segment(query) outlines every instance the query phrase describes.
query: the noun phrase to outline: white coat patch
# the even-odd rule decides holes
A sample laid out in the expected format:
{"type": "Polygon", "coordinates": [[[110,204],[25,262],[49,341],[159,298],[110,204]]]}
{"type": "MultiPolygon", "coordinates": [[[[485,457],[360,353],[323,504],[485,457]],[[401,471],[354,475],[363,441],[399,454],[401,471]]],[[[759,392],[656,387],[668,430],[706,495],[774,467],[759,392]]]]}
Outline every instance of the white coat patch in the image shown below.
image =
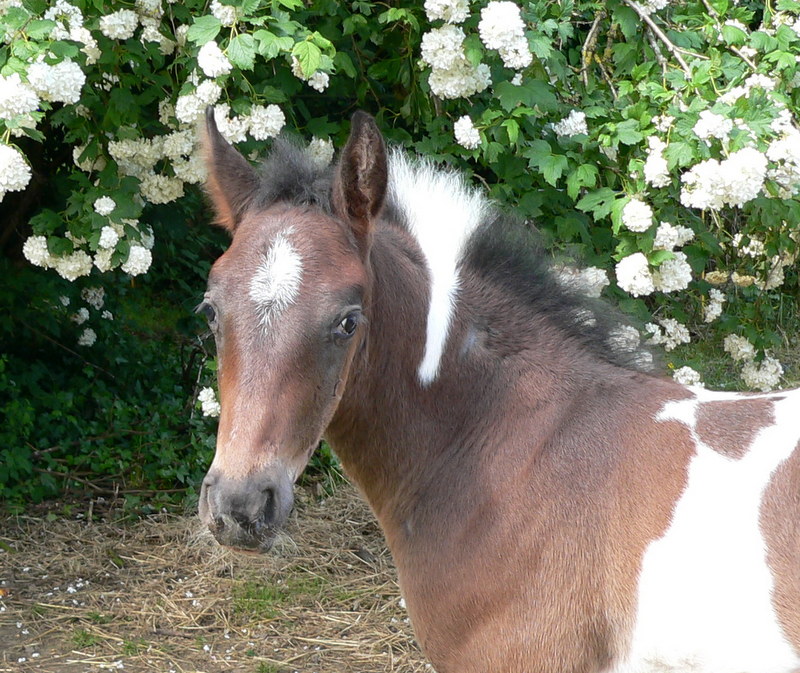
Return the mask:
{"type": "Polygon", "coordinates": [[[424,160],[412,161],[399,150],[390,154],[389,171],[390,175],[389,186],[391,200],[402,212],[426,259],[431,281],[424,356],[418,368],[418,378],[424,387],[435,381],[438,374],[441,358],[445,348],[459,288],[458,264],[468,238],[484,218],[487,208],[487,201],[478,191],[468,187],[457,173],[440,170],[424,160]]]}
{"type": "Polygon", "coordinates": [[[784,635],[771,601],[774,581],[766,560],[766,546],[759,522],[762,496],[775,470],[791,455],[800,438],[800,424],[795,420],[800,403],[799,392],[783,392],[759,398],[785,397],[775,403],[775,424],[761,429],[746,454],[738,460],[722,455],[700,441],[695,431],[697,406],[702,402],[736,399],[736,395],[693,389],[696,398],[668,403],[657,417],[658,421],[675,420],[688,426],[696,443],[696,455],[691,459],[686,487],[675,507],[671,524],[662,538],[651,543],[644,555],[638,590],[638,606],[629,656],[625,662],[611,668],[609,673],[792,673],[800,669],[800,659],[784,635]]]}
{"type": "Polygon", "coordinates": [[[288,237],[292,232],[290,228],[277,235],[250,281],[249,295],[257,307],[261,323],[266,330],[270,322],[294,302],[298,295],[302,277],[302,259],[288,237]]]}

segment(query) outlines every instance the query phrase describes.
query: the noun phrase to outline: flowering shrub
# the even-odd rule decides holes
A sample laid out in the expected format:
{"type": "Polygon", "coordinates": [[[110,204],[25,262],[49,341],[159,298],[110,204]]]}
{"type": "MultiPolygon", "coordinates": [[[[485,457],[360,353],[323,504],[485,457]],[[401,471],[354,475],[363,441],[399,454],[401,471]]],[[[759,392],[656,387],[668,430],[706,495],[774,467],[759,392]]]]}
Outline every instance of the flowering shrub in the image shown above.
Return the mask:
{"type": "MultiPolygon", "coordinates": [[[[800,173],[800,56],[800,1],[751,1],[581,0],[429,0],[400,8],[363,0],[225,0],[174,2],[89,3],[84,0],[0,0],[0,207],[23,213],[32,228],[21,249],[29,262],[92,288],[111,270],[134,276],[148,272],[159,232],[153,227],[152,208],[165,203],[198,217],[193,192],[204,177],[195,127],[206,106],[214,106],[222,134],[253,158],[286,126],[312,140],[308,151],[325,163],[346,135],[349,112],[358,107],[375,113],[392,141],[477,172],[499,202],[508,203],[536,222],[557,256],[579,259],[608,273],[605,292],[648,325],[643,336],[664,343],[676,365],[695,364],[693,345],[735,334],[752,342],[754,357],[740,362],[744,385],[762,390],[779,384],[783,370],[771,352],[785,344],[776,325],[777,307],[796,306],[800,173]]],[[[92,348],[96,335],[87,324],[79,347],[92,348]]],[[[699,381],[682,369],[681,381],[699,381]]]]}

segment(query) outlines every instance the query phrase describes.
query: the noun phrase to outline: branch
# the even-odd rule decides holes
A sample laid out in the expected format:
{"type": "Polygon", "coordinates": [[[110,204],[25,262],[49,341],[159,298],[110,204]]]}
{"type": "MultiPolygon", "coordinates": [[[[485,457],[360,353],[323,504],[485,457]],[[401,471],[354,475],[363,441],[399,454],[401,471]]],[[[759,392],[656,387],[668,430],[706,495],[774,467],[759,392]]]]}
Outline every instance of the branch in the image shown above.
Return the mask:
{"type": "Polygon", "coordinates": [[[655,23],[647,12],[636,2],[632,0],[624,0],[624,2],[636,12],[644,23],[646,23],[655,36],[659,39],[678,62],[683,70],[687,77],[691,77],[691,69],[681,55],[682,50],[672,43],[666,35],[655,23]]]}
{"type": "Polygon", "coordinates": [[[599,24],[607,15],[606,10],[601,10],[596,15],[581,50],[581,69],[580,74],[585,87],[588,87],[588,67],[592,60],[595,53],[595,48],[599,31],[599,24]]]}
{"type": "MultiPolygon", "coordinates": [[[[752,70],[757,71],[757,67],[755,63],[740,50],[739,48],[732,45],[727,45],[729,49],[747,63],[747,64],[752,70]]],[[[710,16],[716,20],[718,29],[721,31],[720,16],[716,9],[706,0],[702,0],[703,4],[706,8],[710,16]]]]}

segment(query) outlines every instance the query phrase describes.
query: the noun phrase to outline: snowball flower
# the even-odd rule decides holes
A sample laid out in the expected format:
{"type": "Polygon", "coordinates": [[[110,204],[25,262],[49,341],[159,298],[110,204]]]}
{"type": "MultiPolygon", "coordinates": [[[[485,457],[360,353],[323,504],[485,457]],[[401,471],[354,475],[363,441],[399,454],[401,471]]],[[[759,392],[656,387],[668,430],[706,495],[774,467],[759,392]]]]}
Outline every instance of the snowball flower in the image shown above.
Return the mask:
{"type": "Polygon", "coordinates": [[[655,344],[659,344],[663,345],[666,351],[670,351],[681,344],[690,342],[690,335],[687,327],[673,318],[659,320],[660,326],[650,323],[644,327],[651,335],[651,342],[655,344]]]}
{"type": "Polygon", "coordinates": [[[676,370],[673,374],[673,379],[677,382],[689,386],[703,386],[700,374],[695,370],[687,365],[676,370]]]}
{"type": "Polygon", "coordinates": [[[706,140],[712,137],[723,139],[727,138],[733,128],[733,121],[719,114],[714,113],[708,110],[704,110],[700,115],[698,120],[693,128],[694,133],[701,139],[706,140]]]}
{"type": "Polygon", "coordinates": [[[104,303],[105,291],[103,287],[89,287],[82,289],[81,294],[82,299],[96,310],[100,310],[104,303]]]}
{"type": "Polygon", "coordinates": [[[703,306],[703,319],[705,323],[710,323],[717,319],[721,315],[723,306],[726,300],[725,295],[719,290],[712,288],[709,292],[709,301],[703,306]]]}
{"type": "Polygon", "coordinates": [[[0,119],[10,120],[17,116],[26,115],[38,109],[40,102],[39,97],[31,86],[23,82],[18,73],[13,73],[7,77],[0,76],[0,119]]]}
{"type": "Polygon", "coordinates": [[[623,225],[629,230],[633,232],[643,232],[651,227],[653,218],[653,212],[649,205],[637,198],[631,198],[622,211],[621,217],[623,225]]]}
{"type": "Polygon", "coordinates": [[[457,142],[464,147],[468,149],[476,149],[480,144],[481,140],[479,132],[475,127],[470,117],[465,114],[454,123],[454,134],[457,142]]]}
{"type": "Polygon", "coordinates": [[[481,12],[481,18],[478,28],[481,39],[487,48],[498,50],[505,66],[510,68],[519,69],[526,67],[532,62],[532,56],[524,33],[525,25],[521,15],[520,9],[515,3],[508,0],[492,0],[481,12]]]}
{"type": "Polygon", "coordinates": [[[7,191],[21,191],[27,186],[31,178],[31,170],[20,151],[10,145],[0,144],[0,201],[7,191]]]}
{"type": "Polygon", "coordinates": [[[265,140],[269,138],[277,136],[285,125],[285,115],[277,105],[272,104],[265,107],[258,105],[252,107],[249,116],[249,132],[252,137],[257,140],[265,140]]]}
{"type": "Polygon", "coordinates": [[[584,135],[588,134],[588,127],[586,121],[586,116],[584,112],[577,110],[572,110],[567,116],[557,123],[553,124],[553,129],[557,136],[562,137],[577,135],[584,135]]]}
{"type": "Polygon", "coordinates": [[[783,374],[783,367],[777,359],[767,354],[759,364],[754,359],[745,363],[741,373],[741,378],[749,388],[761,390],[763,392],[769,392],[779,385],[781,377],[783,374]]]}
{"type": "Polygon", "coordinates": [[[236,7],[221,4],[218,0],[212,0],[210,7],[211,14],[220,21],[223,26],[231,26],[237,21],[237,11],[236,7]]]}
{"type": "Polygon", "coordinates": [[[459,27],[451,25],[446,25],[439,28],[435,28],[424,34],[421,43],[421,60],[434,68],[447,69],[454,67],[460,58],[464,58],[463,44],[465,37],[463,30],[459,27]]]}
{"type": "Polygon", "coordinates": [[[734,361],[747,361],[752,360],[755,356],[755,347],[746,337],[742,337],[734,334],[729,334],[723,341],[723,347],[726,352],[729,353],[734,361]]]}
{"type": "Polygon", "coordinates": [[[116,204],[114,200],[107,196],[103,196],[95,200],[93,205],[95,212],[102,216],[107,216],[116,208],[116,204]]]}
{"type": "Polygon", "coordinates": [[[733,153],[721,162],[711,159],[700,162],[681,176],[683,185],[680,197],[681,202],[684,206],[702,209],[719,209],[726,205],[740,207],[758,196],[763,186],[767,173],[768,162],[766,155],[751,147],[746,147],[733,153]]]}
{"type": "Polygon", "coordinates": [[[653,250],[666,250],[671,251],[686,244],[694,238],[694,233],[690,228],[679,225],[673,225],[667,222],[661,222],[657,228],[653,246],[653,250]]]}
{"type": "Polygon", "coordinates": [[[649,153],[644,165],[644,171],[645,181],[655,187],[663,187],[669,185],[671,181],[667,162],[663,154],[666,144],[654,135],[649,138],[649,153]]]}
{"type": "Polygon", "coordinates": [[[665,260],[660,265],[653,273],[653,280],[655,288],[660,291],[667,293],[684,289],[688,286],[692,278],[692,271],[685,254],[681,252],[674,252],[674,258],[665,260]]]}
{"type": "Polygon", "coordinates": [[[89,319],[89,311],[85,307],[81,307],[76,313],[71,316],[72,321],[79,325],[82,324],[89,319]]]}
{"type": "Polygon", "coordinates": [[[92,267],[92,259],[84,250],[76,250],[72,254],[59,257],[52,258],[52,265],[60,276],[72,282],[79,277],[89,275],[92,267]]]}
{"type": "Polygon", "coordinates": [[[555,269],[558,280],[565,285],[589,297],[600,297],[603,288],[610,284],[607,272],[601,268],[595,267],[588,267],[580,269],[565,266],[555,269]]]}
{"type": "Polygon", "coordinates": [[[28,69],[28,81],[42,99],[55,102],[76,103],[80,98],[81,91],[86,79],[85,75],[80,66],[68,58],[61,62],[54,65],[50,65],[41,61],[31,64],[28,69]]]}
{"type": "Polygon", "coordinates": [[[47,239],[43,236],[29,236],[26,240],[23,246],[23,255],[33,265],[49,269],[52,265],[52,257],[47,246],[47,239]]]}
{"type": "Polygon", "coordinates": [[[650,272],[647,259],[643,253],[637,252],[626,257],[616,264],[615,270],[619,287],[633,296],[642,296],[651,294],[655,290],[652,273],[650,272]]]}
{"type": "Polygon", "coordinates": [[[198,65],[207,77],[214,78],[231,72],[233,66],[221,50],[216,42],[212,40],[203,45],[200,49],[197,57],[198,65]]]}
{"type": "Polygon", "coordinates": [[[217,401],[215,391],[209,387],[205,387],[198,393],[198,399],[201,403],[203,416],[218,417],[220,413],[221,409],[219,402],[217,401]]]}
{"type": "Polygon", "coordinates": [[[311,87],[319,92],[324,92],[328,88],[330,79],[327,73],[321,71],[317,71],[306,81],[311,87]]]}
{"type": "Polygon", "coordinates": [[[97,336],[95,332],[90,328],[85,328],[80,336],[78,340],[78,345],[83,346],[91,347],[96,341],[97,336]]]}
{"type": "Polygon", "coordinates": [[[442,20],[448,23],[461,23],[469,16],[469,5],[468,0],[425,0],[424,7],[427,16],[430,21],[442,20]]]}
{"type": "Polygon", "coordinates": [[[428,80],[431,91],[434,95],[444,99],[452,99],[470,96],[483,91],[491,84],[491,73],[488,65],[484,64],[473,66],[464,56],[460,56],[453,67],[447,69],[433,68],[428,80]]]}
{"type": "Polygon", "coordinates": [[[100,30],[102,34],[111,39],[122,40],[126,40],[132,37],[138,25],[139,21],[138,15],[133,10],[121,9],[117,11],[102,17],[100,20],[100,30]]]}
{"type": "Polygon", "coordinates": [[[147,272],[152,262],[152,256],[151,251],[140,245],[131,245],[128,259],[121,266],[122,270],[132,276],[140,275],[147,272]]]}
{"type": "Polygon", "coordinates": [[[333,142],[329,139],[323,139],[314,137],[309,144],[305,152],[317,166],[324,167],[330,164],[333,158],[335,152],[333,142]]]}
{"type": "Polygon", "coordinates": [[[98,243],[98,247],[102,249],[113,249],[119,240],[119,235],[114,227],[107,225],[101,228],[101,234],[98,243]]]}
{"type": "Polygon", "coordinates": [[[178,178],[154,173],[148,173],[142,179],[140,186],[140,190],[141,196],[149,202],[155,204],[164,204],[169,203],[183,196],[184,194],[183,181],[178,178]]]}

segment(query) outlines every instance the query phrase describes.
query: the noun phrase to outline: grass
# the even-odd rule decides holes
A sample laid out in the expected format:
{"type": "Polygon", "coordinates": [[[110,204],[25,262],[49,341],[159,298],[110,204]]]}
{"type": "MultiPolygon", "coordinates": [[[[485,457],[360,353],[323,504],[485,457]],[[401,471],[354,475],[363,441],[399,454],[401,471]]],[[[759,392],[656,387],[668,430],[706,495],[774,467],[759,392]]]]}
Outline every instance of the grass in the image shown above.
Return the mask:
{"type": "Polygon", "coordinates": [[[293,577],[286,580],[278,580],[273,584],[266,584],[262,581],[256,580],[246,580],[234,586],[232,598],[233,611],[238,615],[270,620],[277,618],[283,606],[292,603],[316,601],[331,584],[320,577],[312,575],[308,577],[293,577]]]}

